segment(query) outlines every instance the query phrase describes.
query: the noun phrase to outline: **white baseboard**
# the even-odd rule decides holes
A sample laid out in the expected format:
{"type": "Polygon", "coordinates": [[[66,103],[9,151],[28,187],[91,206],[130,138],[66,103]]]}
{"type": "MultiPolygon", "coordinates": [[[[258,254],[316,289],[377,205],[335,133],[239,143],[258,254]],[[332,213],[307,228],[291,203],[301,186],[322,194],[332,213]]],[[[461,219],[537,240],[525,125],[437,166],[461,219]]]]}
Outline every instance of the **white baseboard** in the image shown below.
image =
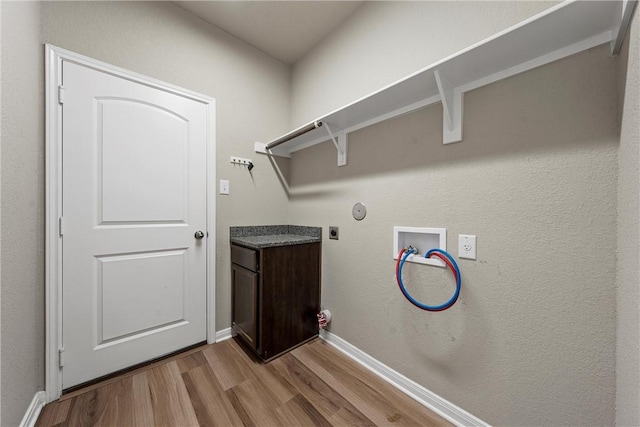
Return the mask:
{"type": "Polygon", "coordinates": [[[331,332],[321,330],[320,337],[352,359],[383,379],[418,402],[430,409],[444,418],[458,426],[479,426],[486,427],[490,425],[436,394],[384,364],[331,332]]]}
{"type": "Polygon", "coordinates": [[[215,342],[218,342],[223,341],[232,337],[232,332],[231,327],[215,332],[215,342]]]}
{"type": "Polygon", "coordinates": [[[40,413],[42,409],[46,403],[46,395],[44,391],[38,391],[34,396],[19,426],[22,427],[33,427],[36,423],[40,413]]]}

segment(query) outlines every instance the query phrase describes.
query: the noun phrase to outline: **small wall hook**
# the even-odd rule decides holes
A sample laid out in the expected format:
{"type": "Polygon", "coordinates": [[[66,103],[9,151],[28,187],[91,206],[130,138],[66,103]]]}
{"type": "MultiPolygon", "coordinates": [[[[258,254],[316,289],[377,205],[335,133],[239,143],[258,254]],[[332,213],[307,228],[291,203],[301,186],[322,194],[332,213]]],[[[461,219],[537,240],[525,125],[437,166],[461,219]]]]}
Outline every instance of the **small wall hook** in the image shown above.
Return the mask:
{"type": "Polygon", "coordinates": [[[249,162],[247,168],[248,166],[248,170],[250,171],[254,168],[254,164],[251,162],[249,162]]]}

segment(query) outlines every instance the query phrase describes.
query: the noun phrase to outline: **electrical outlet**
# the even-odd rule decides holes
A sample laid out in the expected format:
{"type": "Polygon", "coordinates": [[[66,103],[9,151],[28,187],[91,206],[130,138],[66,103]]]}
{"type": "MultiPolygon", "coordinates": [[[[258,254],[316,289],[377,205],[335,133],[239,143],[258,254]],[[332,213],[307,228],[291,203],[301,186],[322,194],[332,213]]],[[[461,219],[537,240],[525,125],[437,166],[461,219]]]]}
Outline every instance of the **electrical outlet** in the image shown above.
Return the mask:
{"type": "Polygon", "coordinates": [[[466,259],[476,260],[476,235],[459,235],[459,253],[458,257],[466,259]]]}
{"type": "Polygon", "coordinates": [[[339,238],[339,227],[335,226],[330,226],[329,229],[329,239],[338,240],[339,238]]]}

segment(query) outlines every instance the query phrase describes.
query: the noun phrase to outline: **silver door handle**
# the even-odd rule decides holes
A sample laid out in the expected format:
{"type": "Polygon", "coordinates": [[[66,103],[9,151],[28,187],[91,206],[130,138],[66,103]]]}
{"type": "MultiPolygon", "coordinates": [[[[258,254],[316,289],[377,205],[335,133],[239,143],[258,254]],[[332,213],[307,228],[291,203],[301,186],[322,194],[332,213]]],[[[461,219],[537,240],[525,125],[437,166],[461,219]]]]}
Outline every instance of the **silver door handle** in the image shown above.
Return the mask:
{"type": "Polygon", "coordinates": [[[196,231],[194,237],[197,239],[202,239],[204,236],[204,232],[200,231],[196,231]]]}

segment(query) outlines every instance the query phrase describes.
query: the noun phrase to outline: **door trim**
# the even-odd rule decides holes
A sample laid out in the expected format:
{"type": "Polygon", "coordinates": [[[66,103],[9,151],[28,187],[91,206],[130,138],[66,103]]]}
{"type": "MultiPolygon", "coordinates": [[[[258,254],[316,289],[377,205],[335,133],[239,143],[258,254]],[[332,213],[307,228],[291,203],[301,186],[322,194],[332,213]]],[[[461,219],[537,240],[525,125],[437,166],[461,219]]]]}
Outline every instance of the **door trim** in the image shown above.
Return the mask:
{"type": "Polygon", "coordinates": [[[62,345],[62,241],[59,232],[59,220],[62,208],[62,106],[59,102],[59,87],[62,83],[62,61],[67,61],[151,87],[170,92],[207,105],[207,194],[206,287],[207,303],[206,307],[207,343],[216,342],[215,315],[215,279],[216,201],[215,183],[216,173],[216,142],[215,137],[216,121],[215,113],[216,99],[130,71],[51,45],[45,44],[45,50],[45,108],[46,112],[45,149],[46,182],[45,187],[45,310],[45,383],[46,401],[50,402],[59,398],[62,391],[62,372],[59,366],[59,350],[62,345]]]}

